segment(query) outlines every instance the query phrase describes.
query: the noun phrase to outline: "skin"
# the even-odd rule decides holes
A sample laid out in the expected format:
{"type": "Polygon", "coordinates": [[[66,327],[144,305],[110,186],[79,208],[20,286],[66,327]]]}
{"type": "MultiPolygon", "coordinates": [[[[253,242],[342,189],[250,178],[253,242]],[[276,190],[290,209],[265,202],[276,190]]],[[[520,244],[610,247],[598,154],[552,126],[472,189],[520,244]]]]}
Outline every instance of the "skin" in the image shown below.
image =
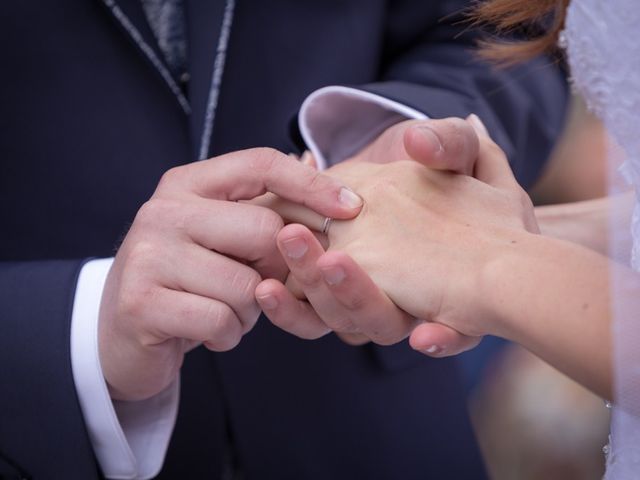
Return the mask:
{"type": "Polygon", "coordinates": [[[228,154],[217,158],[172,169],[164,175],[151,199],[140,209],[116,257],[107,279],[102,298],[99,321],[99,348],[101,364],[112,398],[119,400],[139,400],[158,394],[176,378],[186,352],[202,342],[210,350],[223,351],[233,348],[254,325],[261,311],[253,294],[263,275],[284,278],[287,269],[278,253],[275,240],[283,225],[281,217],[270,209],[237,201],[256,197],[268,191],[324,215],[343,219],[358,215],[362,205],[361,199],[345,187],[343,181],[320,174],[313,168],[271,149],[255,149],[228,154]]]}
{"type": "MultiPolygon", "coordinates": [[[[99,347],[101,364],[112,399],[133,401],[148,398],[163,390],[176,378],[186,352],[200,344],[216,352],[232,349],[254,325],[262,308],[269,308],[258,294],[259,306],[254,293],[265,277],[281,285],[289,270],[275,241],[286,217],[302,210],[308,223],[319,228],[324,217],[349,219],[359,213],[362,200],[344,190],[344,181],[316,173],[308,157],[302,162],[270,149],[253,149],[173,169],[165,174],[152,198],[141,208],[116,257],[103,292],[99,322],[99,347]]],[[[462,120],[403,122],[388,129],[368,148],[354,157],[349,163],[370,162],[383,163],[405,158],[411,153],[436,168],[451,168],[466,174],[472,173],[467,160],[477,154],[477,139],[472,129],[462,120]]],[[[308,319],[315,319],[317,324],[306,332],[295,330],[306,338],[316,338],[331,331],[327,325],[338,321],[344,312],[342,304],[331,296],[319,297],[309,294],[313,301],[298,304],[278,317],[284,322],[306,325],[308,319]],[[316,309],[327,318],[321,318],[315,313],[316,309]]],[[[378,308],[375,312],[361,310],[361,322],[366,323],[380,315],[414,326],[416,322],[377,289],[371,289],[366,302],[378,308]]],[[[440,325],[439,331],[451,337],[461,351],[475,345],[478,341],[440,325]]],[[[360,344],[370,340],[349,327],[341,329],[334,323],[336,332],[348,343],[360,344]]]]}
{"type": "MultiPolygon", "coordinates": [[[[473,122],[480,140],[480,148],[474,168],[474,178],[456,173],[430,170],[414,162],[400,162],[378,166],[342,165],[338,173],[365,199],[365,207],[357,219],[347,222],[334,222],[329,232],[329,248],[326,252],[308,229],[300,224],[287,226],[277,235],[278,246],[285,255],[292,275],[304,284],[321,285],[350,311],[366,308],[365,293],[377,287],[393,303],[414,317],[425,320],[415,327],[399,319],[393,324],[381,317],[363,323],[356,314],[344,321],[380,344],[409,331],[412,348],[431,354],[446,353],[447,339],[435,326],[444,325],[471,338],[492,334],[520,343],[549,363],[603,397],[611,398],[611,314],[610,275],[613,271],[625,286],[615,294],[630,306],[629,312],[640,311],[640,282],[637,274],[594,250],[571,242],[540,235],[531,202],[513,178],[504,155],[482,128],[473,122]]],[[[264,281],[257,288],[261,295],[282,293],[276,288],[266,289],[264,281]]],[[[271,320],[281,324],[276,313],[271,320]]]]}
{"type": "MultiPolygon", "coordinates": [[[[620,238],[624,240],[624,244],[619,246],[619,251],[630,252],[632,247],[629,221],[631,217],[635,200],[634,192],[628,192],[623,194],[591,200],[561,204],[536,207],[536,216],[543,235],[569,241],[583,246],[606,256],[610,255],[609,248],[609,232],[613,227],[620,234],[620,238]]],[[[615,259],[628,264],[630,259],[628,255],[624,257],[615,259]]]]}
{"type": "MultiPolygon", "coordinates": [[[[419,321],[396,306],[371,278],[363,274],[358,282],[358,300],[347,304],[333,296],[316,272],[312,275],[290,275],[286,285],[276,279],[267,279],[256,288],[256,297],[265,313],[275,325],[302,338],[314,339],[333,332],[350,344],[357,345],[372,341],[386,346],[405,339],[419,321]],[[361,330],[359,325],[390,325],[382,334],[369,329],[361,330]]],[[[390,128],[358,155],[328,170],[328,175],[336,175],[361,184],[360,178],[367,178],[371,169],[376,170],[391,162],[409,158],[417,159],[434,170],[454,171],[466,175],[471,175],[478,150],[478,137],[471,124],[461,119],[402,122],[390,128]]],[[[324,218],[272,197],[260,199],[262,204],[277,211],[289,221],[304,223],[317,231],[321,229],[324,218]]],[[[433,324],[433,336],[446,340],[451,354],[467,350],[476,346],[481,339],[476,336],[464,335],[444,325],[433,324]]],[[[298,260],[286,251],[284,243],[278,246],[289,267],[300,272],[307,257],[298,260]]],[[[327,239],[315,233],[317,240],[311,245],[319,254],[327,239]]],[[[290,251],[297,246],[289,244],[290,251]]]]}

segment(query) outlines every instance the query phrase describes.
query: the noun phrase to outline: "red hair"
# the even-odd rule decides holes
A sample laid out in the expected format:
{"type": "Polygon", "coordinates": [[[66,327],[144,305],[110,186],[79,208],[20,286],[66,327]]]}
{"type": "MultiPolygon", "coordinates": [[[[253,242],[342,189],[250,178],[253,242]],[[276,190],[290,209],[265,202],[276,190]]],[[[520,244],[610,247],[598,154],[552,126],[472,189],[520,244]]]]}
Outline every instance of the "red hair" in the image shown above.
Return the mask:
{"type": "Polygon", "coordinates": [[[497,29],[499,34],[507,34],[524,27],[528,33],[533,31],[542,32],[532,35],[528,40],[518,41],[510,41],[499,38],[481,41],[481,56],[499,64],[508,65],[556,50],[559,35],[563,28],[567,9],[570,0],[488,0],[476,4],[471,13],[471,17],[474,23],[491,26],[497,29]]]}

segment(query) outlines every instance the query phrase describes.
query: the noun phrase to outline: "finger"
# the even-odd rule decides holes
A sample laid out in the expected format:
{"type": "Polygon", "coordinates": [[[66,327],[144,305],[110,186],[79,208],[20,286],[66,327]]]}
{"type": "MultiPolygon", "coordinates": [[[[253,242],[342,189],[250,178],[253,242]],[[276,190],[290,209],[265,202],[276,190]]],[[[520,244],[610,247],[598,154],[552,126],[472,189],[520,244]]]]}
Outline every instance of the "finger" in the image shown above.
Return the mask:
{"type": "Polygon", "coordinates": [[[273,194],[268,194],[249,201],[253,205],[259,205],[275,212],[287,223],[299,223],[304,225],[313,230],[321,231],[326,216],[322,215],[307,207],[298,203],[293,202],[277,196],[273,194]]]}
{"type": "Polygon", "coordinates": [[[336,332],[359,333],[366,335],[374,342],[385,345],[398,342],[407,336],[414,322],[412,317],[398,309],[359,266],[345,254],[337,252],[325,253],[322,247],[308,229],[300,225],[289,225],[282,230],[278,236],[278,245],[291,271],[291,275],[300,283],[305,295],[323,322],[336,332]],[[319,262],[324,255],[326,262],[319,262]]]}
{"type": "Polygon", "coordinates": [[[233,153],[172,169],[163,176],[159,189],[179,194],[186,189],[206,198],[235,201],[255,198],[267,192],[271,192],[294,202],[305,205],[323,215],[339,218],[350,218],[358,213],[362,205],[362,200],[339,180],[320,173],[313,168],[275,150],[266,148],[258,148],[233,153]]]}
{"type": "Polygon", "coordinates": [[[281,256],[274,243],[273,248],[270,252],[258,260],[249,262],[248,265],[253,269],[257,271],[262,278],[272,278],[281,281],[285,281],[289,272],[288,268],[284,260],[281,256]]]}
{"type": "Polygon", "coordinates": [[[274,325],[294,335],[304,339],[316,339],[328,334],[332,330],[320,319],[308,302],[299,300],[281,283],[272,279],[268,279],[259,284],[255,292],[256,298],[264,313],[274,325]]]}
{"type": "Polygon", "coordinates": [[[262,280],[259,274],[254,269],[234,260],[196,245],[189,245],[180,255],[180,263],[178,268],[173,267],[170,272],[163,272],[167,279],[165,283],[166,287],[191,293],[223,302],[231,308],[242,324],[242,334],[246,333],[253,328],[260,314],[260,308],[255,300],[254,293],[257,286],[262,280]]]}
{"type": "Polygon", "coordinates": [[[296,279],[307,299],[324,323],[334,331],[354,332],[354,328],[345,310],[337,304],[328,290],[315,263],[320,256],[324,254],[324,250],[311,231],[302,225],[292,224],[282,229],[277,238],[278,247],[290,270],[290,276],[296,279]]]}
{"type": "MultiPolygon", "coordinates": [[[[321,232],[324,226],[324,223],[327,217],[319,214],[309,208],[282,198],[272,193],[268,193],[249,201],[241,202],[270,209],[275,212],[283,219],[285,223],[299,223],[306,226],[316,232],[321,232]]],[[[325,248],[328,246],[328,240],[324,234],[318,237],[325,248]]]]}
{"type": "Polygon", "coordinates": [[[293,275],[288,275],[285,284],[286,288],[291,292],[293,296],[300,300],[307,300],[302,287],[293,275]]]}
{"type": "MultiPolygon", "coordinates": [[[[291,203],[294,205],[300,205],[295,203],[287,201],[268,191],[267,193],[249,200],[241,200],[241,202],[262,206],[278,211],[275,207],[279,206],[278,201],[285,203],[291,203]]],[[[296,155],[290,152],[289,156],[303,164],[311,167],[317,170],[317,163],[314,156],[310,151],[306,150],[300,158],[296,155]]],[[[301,207],[303,208],[312,212],[313,211],[308,209],[305,207],[301,207]]],[[[294,218],[292,221],[297,222],[294,218]]],[[[283,218],[287,218],[283,216],[283,218]]]]}
{"type": "Polygon", "coordinates": [[[467,123],[473,127],[477,134],[479,139],[479,149],[478,156],[473,175],[479,180],[490,185],[500,188],[513,188],[518,186],[504,151],[491,139],[486,128],[480,119],[475,115],[470,115],[467,119],[467,123]]]}
{"type": "Polygon", "coordinates": [[[177,291],[165,288],[158,288],[153,294],[153,301],[145,302],[144,317],[148,325],[147,330],[154,333],[152,338],[180,338],[198,342],[203,342],[207,348],[217,351],[226,351],[232,349],[240,342],[242,335],[242,324],[231,308],[223,302],[185,292],[177,291]]]}
{"type": "MultiPolygon", "coordinates": [[[[327,252],[319,258],[316,264],[321,273],[326,287],[334,300],[349,316],[359,332],[365,335],[374,342],[381,345],[388,345],[396,343],[406,338],[417,323],[416,319],[397,307],[369,276],[350,256],[343,252],[327,252]]],[[[315,303],[310,299],[316,309],[315,303]]],[[[321,317],[325,317],[319,312],[321,317]]]]}
{"type": "Polygon", "coordinates": [[[217,200],[191,199],[187,202],[158,198],[154,198],[143,205],[136,217],[136,224],[153,231],[161,230],[164,239],[171,235],[192,241],[208,249],[250,261],[255,261],[277,253],[275,238],[283,223],[279,215],[270,210],[257,206],[217,200]]]}
{"type": "Polygon", "coordinates": [[[428,120],[407,125],[403,133],[403,146],[410,158],[433,169],[450,171],[466,175],[471,175],[477,158],[479,145],[477,133],[468,122],[457,118],[449,118],[438,120],[428,120]]]}
{"type": "Polygon", "coordinates": [[[483,337],[474,337],[464,335],[453,329],[441,324],[428,322],[421,324],[414,329],[409,338],[409,343],[413,349],[430,356],[437,357],[443,357],[455,355],[469,350],[476,347],[481,341],[483,337]]]}

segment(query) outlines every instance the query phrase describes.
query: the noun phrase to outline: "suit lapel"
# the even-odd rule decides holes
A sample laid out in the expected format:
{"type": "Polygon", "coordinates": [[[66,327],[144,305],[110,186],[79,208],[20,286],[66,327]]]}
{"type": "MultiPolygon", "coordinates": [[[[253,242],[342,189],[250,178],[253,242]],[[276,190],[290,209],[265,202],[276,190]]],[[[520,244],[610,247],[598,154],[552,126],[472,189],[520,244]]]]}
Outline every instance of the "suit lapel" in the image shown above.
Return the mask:
{"type": "Polygon", "coordinates": [[[191,110],[190,105],[179,86],[177,81],[172,75],[159,48],[154,35],[149,25],[140,0],[100,0],[105,6],[114,19],[144,57],[159,75],[176,99],[185,113],[189,114],[191,110]]]}
{"type": "Polygon", "coordinates": [[[189,95],[192,104],[191,125],[192,144],[198,159],[207,158],[210,154],[210,147],[218,100],[219,91],[225,64],[227,45],[230,33],[236,0],[185,0],[185,13],[188,42],[189,72],[190,72],[189,95]]]}

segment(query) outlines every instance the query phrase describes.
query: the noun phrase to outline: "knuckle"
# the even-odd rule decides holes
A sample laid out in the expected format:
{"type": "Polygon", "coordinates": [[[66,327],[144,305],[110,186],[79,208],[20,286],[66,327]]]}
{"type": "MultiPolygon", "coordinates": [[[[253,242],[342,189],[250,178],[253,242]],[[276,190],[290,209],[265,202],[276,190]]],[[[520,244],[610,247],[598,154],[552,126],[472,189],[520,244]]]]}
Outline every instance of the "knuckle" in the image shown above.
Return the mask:
{"type": "Polygon", "coordinates": [[[140,208],[136,216],[134,223],[136,227],[148,232],[152,230],[159,231],[163,234],[167,234],[170,231],[185,231],[190,223],[197,221],[199,212],[187,203],[171,199],[155,197],[149,200],[140,208]]]}
{"type": "Polygon", "coordinates": [[[253,150],[254,155],[250,157],[250,168],[261,176],[269,176],[275,169],[276,163],[281,159],[282,155],[278,150],[267,147],[257,148],[253,150]]]}
{"type": "Polygon", "coordinates": [[[157,293],[150,285],[137,282],[131,282],[123,277],[122,287],[117,305],[117,317],[128,321],[145,319],[148,315],[149,309],[155,302],[157,293]]]}
{"type": "Polygon", "coordinates": [[[204,315],[204,320],[207,327],[205,332],[206,340],[210,344],[215,345],[216,349],[225,350],[231,349],[239,342],[240,334],[240,330],[236,316],[230,307],[225,304],[211,301],[208,305],[204,315]]]}
{"type": "MultiPolygon", "coordinates": [[[[254,313],[259,311],[255,297],[255,291],[258,285],[262,280],[261,276],[258,273],[251,269],[239,270],[234,273],[229,283],[231,291],[236,292],[237,298],[237,311],[247,312],[247,316],[252,316],[254,313]]],[[[251,320],[248,318],[244,320],[251,320]]]]}
{"type": "Polygon", "coordinates": [[[157,199],[150,199],[141,206],[138,211],[136,215],[134,223],[138,225],[146,225],[155,223],[156,219],[160,218],[159,209],[159,203],[157,199]]]}
{"type": "Polygon", "coordinates": [[[356,293],[349,295],[347,298],[343,298],[341,304],[350,312],[359,312],[363,310],[368,304],[368,299],[362,295],[356,293]]]}
{"type": "Polygon", "coordinates": [[[399,172],[399,165],[393,165],[393,169],[387,169],[388,175],[371,179],[367,184],[359,189],[359,193],[368,201],[365,204],[365,211],[368,211],[372,203],[378,204],[378,200],[388,198],[393,194],[398,192],[402,192],[403,179],[402,178],[403,174],[415,167],[407,165],[405,172],[399,172]]]}
{"type": "Polygon", "coordinates": [[[320,271],[316,268],[310,267],[302,267],[296,269],[296,271],[292,273],[295,279],[303,288],[303,290],[308,289],[313,289],[321,283],[322,279],[320,271]]]}
{"type": "Polygon", "coordinates": [[[258,217],[256,220],[256,234],[261,244],[265,246],[270,250],[274,248],[276,244],[276,237],[284,225],[282,218],[274,211],[265,208],[260,210],[258,217]]]}
{"type": "Polygon", "coordinates": [[[317,171],[312,169],[305,169],[304,174],[304,179],[307,190],[316,191],[324,189],[328,184],[330,182],[329,178],[317,171]]]}
{"type": "Polygon", "coordinates": [[[237,272],[232,280],[231,284],[232,288],[239,292],[242,298],[249,299],[254,299],[254,294],[258,285],[262,280],[261,276],[253,269],[247,268],[246,270],[237,272]]]}
{"type": "Polygon", "coordinates": [[[277,252],[277,236],[284,225],[282,218],[276,213],[265,208],[260,210],[253,221],[252,233],[253,233],[253,242],[254,248],[246,260],[253,261],[257,261],[277,252]]]}
{"type": "Polygon", "coordinates": [[[479,147],[479,141],[478,136],[473,128],[467,121],[457,118],[451,118],[443,120],[441,132],[441,137],[443,140],[445,152],[448,159],[457,163],[475,160],[479,147]]]}
{"type": "Polygon", "coordinates": [[[125,277],[128,272],[134,272],[138,274],[144,274],[149,272],[157,261],[160,255],[159,254],[158,247],[152,242],[144,240],[140,240],[130,247],[127,254],[126,262],[127,268],[125,272],[125,277]]]}
{"type": "Polygon", "coordinates": [[[474,131],[467,121],[461,118],[455,117],[451,117],[444,120],[445,124],[453,131],[456,132],[460,135],[475,135],[474,131]]]}
{"type": "Polygon", "coordinates": [[[146,317],[150,308],[156,301],[158,292],[155,287],[153,277],[154,265],[158,257],[157,248],[149,242],[138,242],[129,248],[120,277],[117,306],[117,315],[122,318],[137,319],[146,317]]]}
{"type": "Polygon", "coordinates": [[[135,223],[139,225],[148,226],[156,225],[168,216],[172,216],[176,209],[175,201],[155,197],[149,200],[142,205],[136,214],[135,223]]]}
{"type": "Polygon", "coordinates": [[[451,156],[458,157],[468,152],[470,143],[469,136],[465,131],[460,128],[453,127],[450,134],[447,139],[446,144],[446,150],[451,156]]]}
{"type": "Polygon", "coordinates": [[[174,167],[164,172],[164,174],[162,175],[158,184],[159,189],[171,188],[177,184],[180,184],[184,179],[186,175],[187,166],[177,166],[179,167],[174,167]]]}

